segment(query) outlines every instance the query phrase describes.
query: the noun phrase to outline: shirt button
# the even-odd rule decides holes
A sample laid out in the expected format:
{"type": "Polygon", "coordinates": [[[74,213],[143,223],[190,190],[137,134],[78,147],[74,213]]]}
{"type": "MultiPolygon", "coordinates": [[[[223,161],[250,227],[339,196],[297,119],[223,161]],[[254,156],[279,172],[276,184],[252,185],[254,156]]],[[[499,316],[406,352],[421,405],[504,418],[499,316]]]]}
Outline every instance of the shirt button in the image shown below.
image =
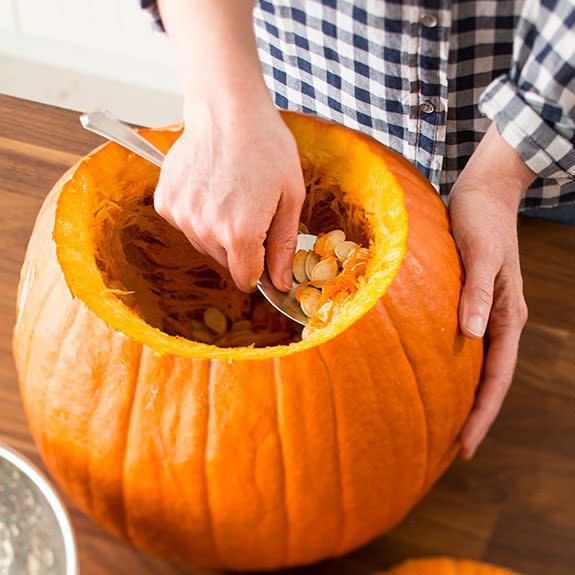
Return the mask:
{"type": "Polygon", "coordinates": [[[421,25],[427,28],[433,28],[437,26],[438,24],[438,18],[435,16],[430,14],[426,14],[422,16],[421,15],[420,21],[421,25]]]}
{"type": "Polygon", "coordinates": [[[423,113],[431,113],[435,111],[435,107],[432,103],[428,101],[423,101],[419,106],[420,111],[423,113]]]}

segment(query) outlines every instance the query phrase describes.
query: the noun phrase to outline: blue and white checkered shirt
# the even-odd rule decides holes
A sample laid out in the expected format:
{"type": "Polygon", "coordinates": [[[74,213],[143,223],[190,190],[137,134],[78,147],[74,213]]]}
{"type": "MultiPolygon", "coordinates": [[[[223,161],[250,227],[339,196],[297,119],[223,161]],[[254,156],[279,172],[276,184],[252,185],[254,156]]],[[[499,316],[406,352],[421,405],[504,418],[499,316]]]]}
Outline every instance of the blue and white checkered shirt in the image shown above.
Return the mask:
{"type": "MultiPolygon", "coordinates": [[[[445,197],[491,122],[495,122],[504,139],[514,147],[529,167],[539,175],[523,202],[525,207],[548,206],[575,201],[575,0],[259,0],[254,11],[254,28],[266,82],[280,108],[316,114],[370,134],[414,163],[445,197]]],[[[142,0],[142,4],[159,19],[153,1],[142,0]]]]}

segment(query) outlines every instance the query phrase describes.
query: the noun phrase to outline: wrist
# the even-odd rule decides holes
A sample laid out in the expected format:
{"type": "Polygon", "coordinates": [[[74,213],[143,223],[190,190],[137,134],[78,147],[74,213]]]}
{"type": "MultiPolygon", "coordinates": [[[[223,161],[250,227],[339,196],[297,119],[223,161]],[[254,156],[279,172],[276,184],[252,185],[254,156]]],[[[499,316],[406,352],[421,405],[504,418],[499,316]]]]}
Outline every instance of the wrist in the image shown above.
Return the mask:
{"type": "Polygon", "coordinates": [[[500,135],[495,124],[492,124],[460,175],[456,184],[453,189],[453,193],[457,194],[459,189],[479,189],[491,196],[495,200],[516,211],[527,190],[536,177],[535,173],[529,169],[516,151],[500,135]]]}
{"type": "Polygon", "coordinates": [[[215,117],[219,126],[236,126],[241,122],[267,122],[268,113],[277,114],[273,100],[261,75],[253,77],[253,81],[243,81],[247,78],[238,81],[228,78],[224,78],[207,86],[192,86],[184,91],[183,119],[186,126],[193,126],[206,120],[211,123],[215,117]],[[254,121],[254,113],[257,117],[254,121]]]}

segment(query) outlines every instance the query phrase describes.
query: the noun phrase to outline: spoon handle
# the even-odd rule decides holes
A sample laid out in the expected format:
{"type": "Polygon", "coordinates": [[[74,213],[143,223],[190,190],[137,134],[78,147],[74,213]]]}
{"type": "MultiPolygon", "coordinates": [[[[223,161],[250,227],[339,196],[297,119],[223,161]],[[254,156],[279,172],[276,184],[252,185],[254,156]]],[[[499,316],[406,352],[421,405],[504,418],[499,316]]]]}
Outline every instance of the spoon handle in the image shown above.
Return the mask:
{"type": "Polygon", "coordinates": [[[108,111],[103,110],[99,110],[90,113],[82,114],[80,120],[83,127],[108,139],[116,142],[151,162],[161,167],[165,156],[159,150],[126,124],[112,116],[108,111]]]}

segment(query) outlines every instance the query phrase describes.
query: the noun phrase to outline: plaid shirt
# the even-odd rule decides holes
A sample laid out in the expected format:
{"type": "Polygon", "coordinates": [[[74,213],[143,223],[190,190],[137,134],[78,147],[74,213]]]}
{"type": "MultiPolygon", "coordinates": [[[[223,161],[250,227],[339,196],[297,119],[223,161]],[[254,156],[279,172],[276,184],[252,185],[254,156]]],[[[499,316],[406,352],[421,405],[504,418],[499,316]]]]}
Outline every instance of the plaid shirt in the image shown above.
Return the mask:
{"type": "MultiPolygon", "coordinates": [[[[446,196],[492,120],[504,138],[515,150],[539,177],[528,191],[523,207],[550,206],[575,201],[575,1],[564,0],[259,0],[254,11],[254,27],[265,78],[278,107],[320,115],[371,135],[415,164],[442,194],[446,196]]],[[[151,0],[142,0],[142,5],[150,10],[161,25],[155,5],[151,0]]]]}

